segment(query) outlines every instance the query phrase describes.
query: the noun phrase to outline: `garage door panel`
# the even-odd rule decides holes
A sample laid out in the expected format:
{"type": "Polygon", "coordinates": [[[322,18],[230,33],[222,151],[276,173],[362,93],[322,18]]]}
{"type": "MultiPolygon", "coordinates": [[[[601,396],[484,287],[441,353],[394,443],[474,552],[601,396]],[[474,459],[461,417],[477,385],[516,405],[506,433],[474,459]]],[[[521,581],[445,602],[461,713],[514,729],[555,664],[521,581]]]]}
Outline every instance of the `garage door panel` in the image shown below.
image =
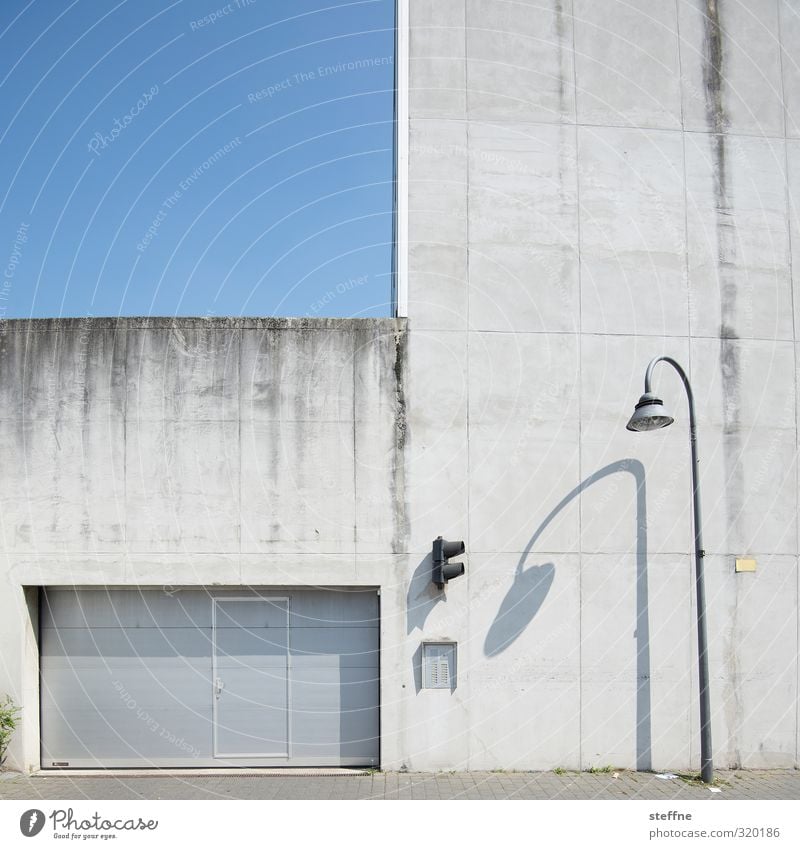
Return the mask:
{"type": "Polygon", "coordinates": [[[285,597],[272,599],[255,597],[251,599],[235,599],[215,598],[216,616],[215,625],[218,630],[240,629],[244,628],[259,631],[263,629],[274,629],[285,632],[287,628],[287,609],[288,601],[285,597]]]}
{"type": "Polygon", "coordinates": [[[165,657],[143,656],[122,657],[80,656],[73,657],[65,656],[49,657],[43,667],[49,669],[72,669],[79,670],[84,669],[105,668],[117,670],[121,673],[125,670],[136,670],[144,668],[158,674],[164,674],[176,669],[185,668],[200,670],[206,670],[210,664],[210,657],[176,657],[172,659],[165,657]]]}
{"type": "Polygon", "coordinates": [[[305,665],[318,665],[358,666],[377,668],[378,664],[377,635],[376,629],[356,627],[341,627],[337,628],[301,628],[292,630],[290,651],[293,666],[299,668],[305,665]]]}
{"type": "Polygon", "coordinates": [[[97,667],[78,670],[50,669],[44,678],[41,695],[43,713],[51,709],[63,712],[93,708],[109,710],[122,706],[132,710],[139,708],[153,710],[163,707],[171,707],[189,710],[204,710],[209,701],[212,684],[210,669],[185,667],[157,670],[141,668],[137,670],[97,667]]]}
{"type": "Polygon", "coordinates": [[[379,609],[377,593],[373,590],[364,591],[348,590],[325,590],[304,592],[293,596],[290,611],[290,628],[295,629],[309,627],[326,627],[353,626],[379,628],[379,609]]]}
{"type": "Polygon", "coordinates": [[[326,686],[343,681],[355,683],[369,683],[379,681],[379,673],[377,669],[368,667],[359,667],[339,666],[335,664],[327,664],[307,665],[299,666],[293,663],[291,676],[292,686],[307,685],[315,685],[326,686]]]}
{"type": "Polygon", "coordinates": [[[66,721],[43,718],[42,730],[43,738],[47,742],[43,747],[43,766],[49,766],[52,760],[71,762],[93,757],[112,766],[116,760],[137,757],[149,759],[168,758],[178,763],[187,758],[211,756],[212,724],[210,713],[206,716],[192,716],[181,710],[163,710],[145,714],[122,709],[97,711],[85,710],[68,716],[66,721]]]}
{"type": "Polygon", "coordinates": [[[363,756],[365,752],[370,752],[376,763],[379,757],[379,724],[377,711],[370,707],[351,709],[344,709],[340,719],[340,742],[339,753],[344,758],[350,758],[363,756]]]}
{"type": "Polygon", "coordinates": [[[377,679],[366,678],[362,675],[350,675],[353,670],[345,669],[340,671],[324,669],[308,670],[304,680],[292,679],[292,698],[293,716],[301,716],[308,718],[323,715],[338,715],[342,711],[366,709],[374,706],[374,697],[378,684],[377,679]]]}
{"type": "Polygon", "coordinates": [[[79,666],[85,661],[103,657],[109,664],[131,660],[157,664],[161,660],[167,660],[171,665],[176,657],[209,660],[212,652],[212,629],[197,629],[168,627],[159,629],[153,628],[132,628],[128,629],[103,627],[91,629],[66,628],[62,629],[46,628],[42,630],[42,660],[46,663],[55,663],[60,659],[67,659],[79,666]]]}
{"type": "Polygon", "coordinates": [[[362,670],[344,669],[339,673],[332,669],[315,670],[304,682],[292,681],[292,716],[293,724],[293,756],[308,758],[328,756],[359,757],[377,762],[379,750],[379,732],[378,715],[375,709],[378,697],[378,679],[365,679],[362,670]]]}
{"type": "Polygon", "coordinates": [[[115,627],[128,628],[159,628],[167,624],[171,627],[211,628],[212,618],[209,594],[203,590],[169,591],[149,590],[87,590],[60,589],[48,590],[42,608],[42,627],[77,628],[115,627]]]}

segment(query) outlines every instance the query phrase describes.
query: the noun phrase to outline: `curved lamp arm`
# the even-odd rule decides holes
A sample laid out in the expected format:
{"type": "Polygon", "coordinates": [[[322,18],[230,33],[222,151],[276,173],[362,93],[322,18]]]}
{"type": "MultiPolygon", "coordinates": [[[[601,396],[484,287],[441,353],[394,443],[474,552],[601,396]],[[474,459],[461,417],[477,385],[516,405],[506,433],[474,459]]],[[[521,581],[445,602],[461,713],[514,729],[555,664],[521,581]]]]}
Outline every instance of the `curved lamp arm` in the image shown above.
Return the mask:
{"type": "Polygon", "coordinates": [[[659,356],[651,360],[647,367],[645,378],[645,393],[652,393],[652,374],[655,366],[660,362],[666,362],[673,366],[681,379],[687,394],[689,410],[689,418],[691,437],[693,441],[696,441],[696,422],[694,396],[692,388],[689,379],[680,363],[671,357],[667,356],[659,356]]]}

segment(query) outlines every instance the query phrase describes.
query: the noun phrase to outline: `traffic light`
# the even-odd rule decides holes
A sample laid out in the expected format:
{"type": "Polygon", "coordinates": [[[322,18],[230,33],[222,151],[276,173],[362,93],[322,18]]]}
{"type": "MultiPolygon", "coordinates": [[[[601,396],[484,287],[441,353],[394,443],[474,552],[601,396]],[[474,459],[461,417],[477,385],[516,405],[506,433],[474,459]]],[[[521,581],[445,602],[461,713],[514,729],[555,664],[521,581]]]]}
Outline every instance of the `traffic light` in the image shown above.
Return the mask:
{"type": "Polygon", "coordinates": [[[465,545],[463,541],[448,541],[439,536],[432,542],[432,581],[439,589],[443,589],[448,581],[464,574],[465,568],[464,563],[449,563],[449,558],[465,553],[465,545]]]}

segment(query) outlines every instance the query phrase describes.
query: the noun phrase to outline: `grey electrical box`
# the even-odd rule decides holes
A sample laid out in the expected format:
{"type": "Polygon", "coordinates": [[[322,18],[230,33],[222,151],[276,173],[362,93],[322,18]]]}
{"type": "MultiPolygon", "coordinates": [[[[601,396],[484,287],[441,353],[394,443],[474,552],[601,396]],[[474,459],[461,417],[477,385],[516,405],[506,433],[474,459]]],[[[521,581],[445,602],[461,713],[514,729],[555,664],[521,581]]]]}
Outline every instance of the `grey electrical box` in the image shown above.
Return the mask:
{"type": "Polygon", "coordinates": [[[432,642],[423,644],[423,686],[427,689],[454,689],[456,685],[456,644],[452,642],[432,642]]]}

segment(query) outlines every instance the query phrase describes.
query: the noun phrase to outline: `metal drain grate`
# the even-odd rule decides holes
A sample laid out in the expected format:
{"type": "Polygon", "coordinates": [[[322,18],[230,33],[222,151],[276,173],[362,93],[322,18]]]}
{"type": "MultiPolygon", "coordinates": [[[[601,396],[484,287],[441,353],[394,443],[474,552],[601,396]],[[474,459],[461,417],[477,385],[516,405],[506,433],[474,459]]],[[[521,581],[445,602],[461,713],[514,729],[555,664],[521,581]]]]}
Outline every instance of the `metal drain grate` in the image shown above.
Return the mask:
{"type": "Polygon", "coordinates": [[[365,769],[350,768],[277,768],[221,769],[209,768],[207,769],[139,769],[105,770],[72,770],[68,769],[42,770],[33,774],[33,778],[78,778],[82,777],[126,779],[137,778],[170,778],[215,777],[234,778],[253,777],[347,777],[370,775],[370,771],[365,769]]]}

